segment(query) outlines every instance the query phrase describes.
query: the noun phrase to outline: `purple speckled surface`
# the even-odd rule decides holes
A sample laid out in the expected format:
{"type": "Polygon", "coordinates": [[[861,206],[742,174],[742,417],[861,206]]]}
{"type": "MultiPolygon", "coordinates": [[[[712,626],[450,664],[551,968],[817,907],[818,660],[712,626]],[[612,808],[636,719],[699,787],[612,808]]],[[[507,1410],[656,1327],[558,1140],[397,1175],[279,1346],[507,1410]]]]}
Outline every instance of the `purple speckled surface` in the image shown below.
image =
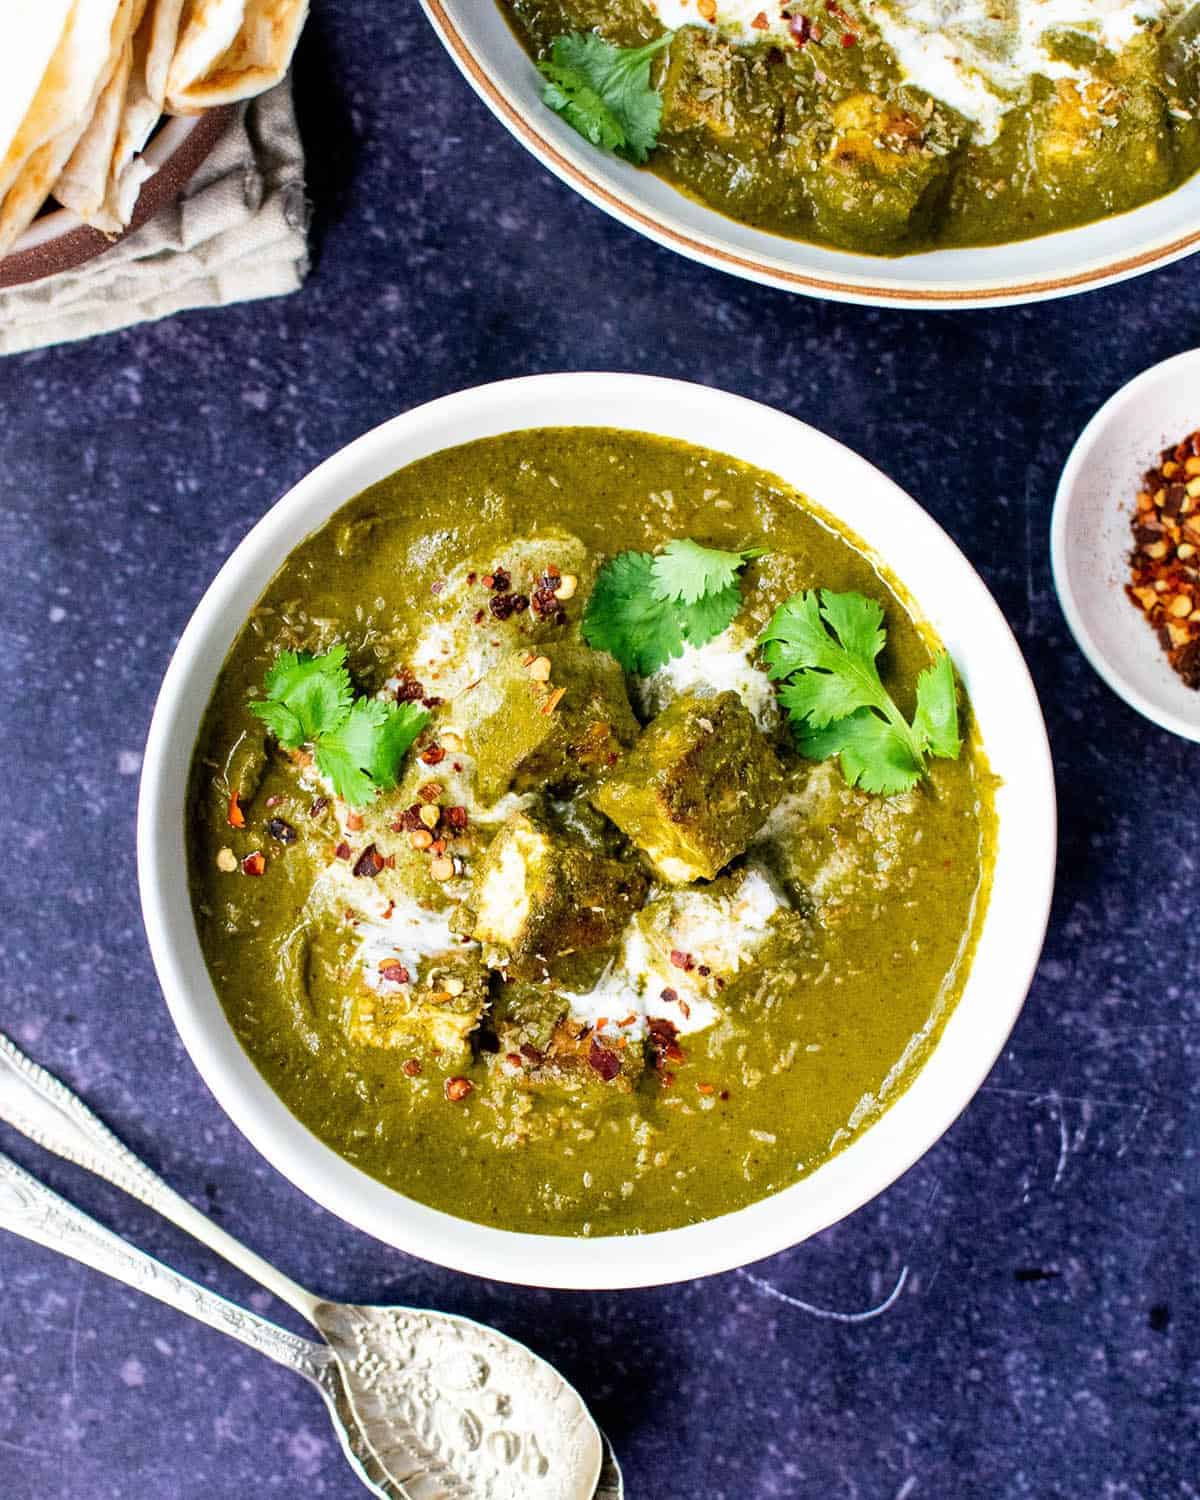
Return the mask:
{"type": "MultiPolygon", "coordinates": [[[[200,314],[0,364],[0,912],[0,1025],[73,1086],[170,1182],[301,1281],[335,1297],[420,1303],[481,1318],[530,1343],[577,1382],[624,1458],[632,1500],[1051,1500],[1157,1500],[1200,1496],[1196,1217],[1200,1028],[1196,813],[1200,750],[1142,723],[1097,681],[1070,642],[1052,593],[1046,539],[1054,483],[1075,434],[1097,404],[1143,366],[1197,342],[1196,261],[1111,290],[1039,308],[934,316],[824,306],[745,285],[674,258],[583,205],[514,144],[468,91],[413,4],[318,5],[299,57],[299,101],[310,152],[317,263],[305,291],[287,300],[200,314]],[[225,555],[269,504],[319,459],[394,412],[462,386],[520,372],[624,367],[714,382],[800,414],[872,458],[931,509],[979,566],[1022,640],[1047,711],[1062,794],[1061,867],[1051,935],[1029,1003],[1002,1060],[963,1118],[908,1176],[845,1224],[748,1272],[646,1293],[566,1296],[459,1277],[386,1249],[322,1212],[274,1173],[223,1118],[177,1042],[150,969],[137,908],[133,840],[139,754],[160,675],[189,612],[225,555]],[[886,1299],[906,1270],[902,1291],[881,1317],[846,1320],[886,1299]]],[[[0,1237],[0,1496],[5,1500],[244,1500],[251,1495],[357,1496],[314,1392],[246,1349],[93,1273],[11,1237],[0,1237]]],[[[0,1129],[2,1147],[139,1245],[295,1327],[295,1319],[131,1201],[0,1129]]]]}

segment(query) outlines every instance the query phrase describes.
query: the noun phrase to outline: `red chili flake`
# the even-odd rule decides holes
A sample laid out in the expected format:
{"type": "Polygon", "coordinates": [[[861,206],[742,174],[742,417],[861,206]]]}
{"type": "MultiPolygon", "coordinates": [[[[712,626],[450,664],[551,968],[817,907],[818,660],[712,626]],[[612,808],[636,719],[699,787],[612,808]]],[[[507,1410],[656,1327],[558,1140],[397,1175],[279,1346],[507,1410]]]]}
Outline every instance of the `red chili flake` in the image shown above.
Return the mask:
{"type": "Polygon", "coordinates": [[[414,803],[404,811],[399,819],[389,825],[392,832],[412,832],[424,827],[420,814],[420,804],[414,803]]]}
{"type": "Polygon", "coordinates": [[[593,1036],[587,1058],[589,1066],[606,1082],[615,1078],[620,1072],[620,1061],[617,1054],[605,1047],[593,1036]]]}
{"type": "Polygon", "coordinates": [[[427,696],[421,700],[423,706],[427,709],[431,710],[441,705],[444,700],[440,697],[436,696],[427,696]]]}
{"type": "Polygon", "coordinates": [[[687,1001],[681,998],[677,1001],[681,1013],[685,1019],[690,1018],[690,1007],[687,1001]]]}
{"type": "Polygon", "coordinates": [[[522,1057],[517,1053],[511,1052],[506,1055],[506,1061],[511,1065],[515,1067],[522,1067],[522,1057]]]}
{"type": "Polygon", "coordinates": [[[528,596],[521,594],[514,594],[512,597],[512,603],[513,611],[517,613],[521,613],[528,609],[530,602],[528,596]]]}
{"type": "Polygon", "coordinates": [[[402,1069],[405,1074],[410,1077],[415,1077],[420,1075],[422,1071],[422,1064],[417,1058],[409,1058],[402,1064],[402,1069]]]}
{"type": "Polygon", "coordinates": [[[445,758],[446,750],[436,743],[430,745],[421,752],[420,758],[422,762],[428,765],[437,765],[445,758]]]}
{"type": "Polygon", "coordinates": [[[442,794],[444,789],[441,783],[432,780],[418,787],[418,796],[422,801],[430,803],[436,802],[442,794]]]}
{"type": "Polygon", "coordinates": [[[463,771],[463,763],[456,761],[453,764],[453,768],[455,772],[460,773],[463,771]]]}
{"type": "Polygon", "coordinates": [[[294,844],[298,836],[293,826],[282,818],[272,818],[266,822],[266,830],[268,834],[282,844],[287,845],[294,844]]]}
{"type": "Polygon", "coordinates": [[[242,872],[248,876],[260,877],[265,873],[266,863],[266,857],[261,851],[255,851],[244,858],[242,862],[242,872]]]}
{"type": "Polygon", "coordinates": [[[394,853],[388,855],[383,861],[385,868],[394,869],[396,864],[396,857],[394,853]]]}
{"type": "Polygon", "coordinates": [[[533,1065],[540,1065],[544,1060],[544,1053],[529,1043],[522,1043],[519,1048],[521,1055],[533,1065]]]}
{"type": "Polygon", "coordinates": [[[310,807],[309,812],[310,817],[316,818],[322,814],[327,808],[329,804],[329,799],[324,796],[319,796],[313,802],[310,807]]]}
{"type": "Polygon", "coordinates": [[[703,1095],[710,1095],[714,1093],[714,1086],[710,1083],[705,1082],[696,1084],[698,1092],[703,1095]]]}
{"type": "Polygon", "coordinates": [[[534,615],[558,625],[565,623],[567,617],[562,602],[555,596],[562,580],[556,568],[553,573],[549,570],[537,581],[530,602],[534,615]]]}
{"type": "Polygon", "coordinates": [[[481,623],[485,617],[485,610],[481,608],[475,612],[474,619],[474,623],[477,624],[481,623]]]}
{"type": "Polygon", "coordinates": [[[379,972],[383,979],[396,984],[406,984],[410,982],[411,976],[409,970],[398,961],[390,961],[380,966],[379,972]]]}
{"type": "Polygon", "coordinates": [[[850,48],[856,45],[859,37],[854,33],[848,31],[841,36],[841,44],[843,48],[850,48]]]}
{"type": "Polygon", "coordinates": [[[711,973],[711,969],[709,966],[700,964],[697,971],[701,977],[709,977],[711,973]]]}
{"type": "Polygon", "coordinates": [[[465,1077],[457,1076],[447,1080],[445,1086],[445,1097],[452,1102],[459,1102],[466,1098],[475,1086],[465,1077]]]}
{"type": "Polygon", "coordinates": [[[360,831],[363,826],[363,819],[361,815],[355,811],[351,811],[346,814],[345,825],[349,831],[360,831]]]}
{"type": "Polygon", "coordinates": [[[443,819],[449,828],[456,832],[460,832],[468,827],[469,815],[467,807],[461,805],[449,806],[443,810],[443,819]]]}
{"type": "Polygon", "coordinates": [[[444,854],[446,846],[445,838],[438,838],[433,841],[429,847],[429,851],[431,855],[438,856],[444,854]]]}
{"type": "Polygon", "coordinates": [[[663,1087],[671,1087],[675,1082],[675,1074],[668,1071],[662,1071],[660,1074],[660,1082],[663,1087]]]}
{"type": "Polygon", "coordinates": [[[477,579],[477,575],[473,570],[467,574],[466,582],[467,580],[468,585],[474,585],[477,579]]]}
{"type": "Polygon", "coordinates": [[[378,852],[375,844],[371,843],[364,849],[353,867],[353,876],[361,878],[375,878],[384,867],[384,861],[378,852]]]}
{"type": "Polygon", "coordinates": [[[493,596],[489,603],[489,610],[493,617],[500,621],[508,620],[516,610],[515,600],[519,597],[510,593],[498,593],[493,596]]]}
{"type": "Polygon", "coordinates": [[[677,1002],[679,997],[677,991],[672,988],[668,987],[662,989],[660,993],[660,997],[664,1002],[671,1003],[677,1002]]]}
{"type": "Polygon", "coordinates": [[[431,591],[435,596],[440,594],[444,589],[445,583],[441,579],[431,584],[431,591]]]}
{"type": "Polygon", "coordinates": [[[686,972],[690,972],[696,966],[694,958],[689,954],[679,950],[672,950],[670,954],[670,964],[686,972]]]}
{"type": "Polygon", "coordinates": [[[350,846],[344,841],[337,845],[334,852],[336,858],[344,860],[349,858],[352,852],[350,846]]]}
{"type": "Polygon", "coordinates": [[[245,815],[239,804],[239,793],[235,790],[230,796],[227,815],[227,823],[234,828],[241,828],[245,826],[245,815]]]}
{"type": "Polygon", "coordinates": [[[511,575],[502,567],[498,567],[488,576],[484,580],[486,586],[498,593],[508,592],[511,587],[511,575]]]}
{"type": "Polygon", "coordinates": [[[677,1063],[683,1061],[684,1054],[677,1041],[677,1030],[673,1022],[665,1018],[656,1017],[650,1019],[647,1024],[649,1046],[654,1066],[659,1069],[664,1061],[677,1063]]]}
{"type": "Polygon", "coordinates": [[[769,26],[769,22],[765,12],[760,11],[754,18],[751,23],[752,29],[766,30],[769,26]]]}
{"type": "Polygon", "coordinates": [[[425,697],[425,690],[421,682],[412,677],[407,676],[399,683],[395,691],[396,700],[401,703],[419,701],[425,697]]]}
{"type": "Polygon", "coordinates": [[[789,30],[797,46],[803,48],[811,38],[811,21],[807,15],[789,17],[789,30]]]}
{"type": "Polygon", "coordinates": [[[727,1101],[729,1098],[729,1091],[726,1089],[720,1090],[719,1097],[722,1101],[727,1101]]]}

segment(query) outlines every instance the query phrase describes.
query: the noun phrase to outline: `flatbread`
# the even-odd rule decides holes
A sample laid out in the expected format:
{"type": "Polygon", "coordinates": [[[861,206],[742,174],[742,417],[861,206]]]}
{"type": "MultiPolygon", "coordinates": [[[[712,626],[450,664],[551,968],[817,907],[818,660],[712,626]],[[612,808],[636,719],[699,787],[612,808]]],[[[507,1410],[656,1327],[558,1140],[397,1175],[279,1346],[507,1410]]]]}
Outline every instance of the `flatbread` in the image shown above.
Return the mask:
{"type": "Polygon", "coordinates": [[[41,86],[0,167],[0,256],[29,225],[51,192],[91,122],[131,32],[134,15],[140,15],[143,0],[77,0],[41,86]],[[83,98],[82,89],[90,82],[90,92],[83,98]]]}
{"type": "MultiPolygon", "coordinates": [[[[54,187],[54,196],[59,203],[73,210],[94,227],[116,233],[122,226],[103,211],[112,168],[117,137],[123,115],[133,62],[132,35],[127,35],[115,58],[111,75],[101,92],[89,123],[81,136],[54,187]]],[[[146,0],[133,0],[135,10],[144,8],[146,0]]]]}
{"type": "Polygon", "coordinates": [[[4,43],[0,53],[0,161],[5,158],[21,125],[30,109],[57,49],[74,6],[74,0],[5,0],[4,43]]]}
{"type": "Polygon", "coordinates": [[[189,114],[257,94],[277,83],[286,73],[308,11],[308,0],[186,0],[179,45],[168,76],[165,107],[173,114],[189,114]]]}

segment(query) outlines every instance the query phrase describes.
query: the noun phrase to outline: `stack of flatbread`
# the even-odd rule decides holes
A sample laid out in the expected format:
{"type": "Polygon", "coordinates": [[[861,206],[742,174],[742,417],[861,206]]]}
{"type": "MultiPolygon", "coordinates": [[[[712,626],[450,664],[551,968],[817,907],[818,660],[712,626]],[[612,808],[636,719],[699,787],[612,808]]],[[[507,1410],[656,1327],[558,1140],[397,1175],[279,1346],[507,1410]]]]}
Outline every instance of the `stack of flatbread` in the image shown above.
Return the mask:
{"type": "Polygon", "coordinates": [[[195,114],[211,107],[252,97],[277,83],[286,71],[307,12],[308,0],[0,0],[0,255],[4,254],[51,197],[106,234],[117,234],[129,224],[142,184],[152,170],[140,155],[163,114],[195,114]]]}

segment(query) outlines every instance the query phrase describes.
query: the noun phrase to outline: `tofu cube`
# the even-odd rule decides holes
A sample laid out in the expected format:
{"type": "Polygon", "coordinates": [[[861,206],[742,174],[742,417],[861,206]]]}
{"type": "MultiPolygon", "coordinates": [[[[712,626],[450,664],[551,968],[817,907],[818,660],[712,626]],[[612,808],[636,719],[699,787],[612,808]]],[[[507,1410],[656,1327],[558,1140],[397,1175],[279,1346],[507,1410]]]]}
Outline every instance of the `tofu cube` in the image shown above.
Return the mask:
{"type": "Polygon", "coordinates": [[[553,960],[609,944],[644,899],[648,883],[640,869],[598,854],[525,813],[515,814],[504,824],[477,865],[469,904],[475,919],[470,935],[483,947],[488,962],[516,977],[539,977],[553,960]]]}
{"type": "Polygon", "coordinates": [[[664,138],[699,136],[711,145],[742,159],[761,157],[769,150],[778,125],[778,103],[774,90],[759,85],[758,78],[767,68],[760,53],[735,45],[697,27],[683,27],[677,31],[667,54],[668,60],[660,88],[663,104],[661,131],[664,138]]]}
{"type": "Polygon", "coordinates": [[[710,697],[687,694],[677,699],[645,728],[635,748],[591,795],[592,804],[614,822],[639,849],[659,877],[675,886],[713,877],[746,848],[782,792],[783,776],[777,755],[738,696],[730,691],[710,697]]]}
{"type": "Polygon", "coordinates": [[[871,93],[857,92],[837,102],[828,113],[833,133],[809,178],[809,190],[818,229],[832,240],[887,249],[918,228],[927,210],[932,208],[949,182],[950,151],[933,149],[930,125],[910,112],[871,93]]]}
{"type": "Polygon", "coordinates": [[[638,725],[631,709],[620,668],[612,658],[577,644],[512,653],[455,702],[455,720],[466,749],[476,762],[476,787],[480,800],[489,806],[507,791],[584,785],[610,768],[637,737],[638,725]]]}
{"type": "Polygon", "coordinates": [[[474,955],[449,955],[431,962],[403,984],[383,977],[378,988],[363,982],[350,995],[345,1028],[349,1040],[358,1045],[401,1050],[427,1058],[441,1066],[458,1066],[470,1056],[472,1035],[477,1028],[489,1000],[489,974],[474,955]]]}

